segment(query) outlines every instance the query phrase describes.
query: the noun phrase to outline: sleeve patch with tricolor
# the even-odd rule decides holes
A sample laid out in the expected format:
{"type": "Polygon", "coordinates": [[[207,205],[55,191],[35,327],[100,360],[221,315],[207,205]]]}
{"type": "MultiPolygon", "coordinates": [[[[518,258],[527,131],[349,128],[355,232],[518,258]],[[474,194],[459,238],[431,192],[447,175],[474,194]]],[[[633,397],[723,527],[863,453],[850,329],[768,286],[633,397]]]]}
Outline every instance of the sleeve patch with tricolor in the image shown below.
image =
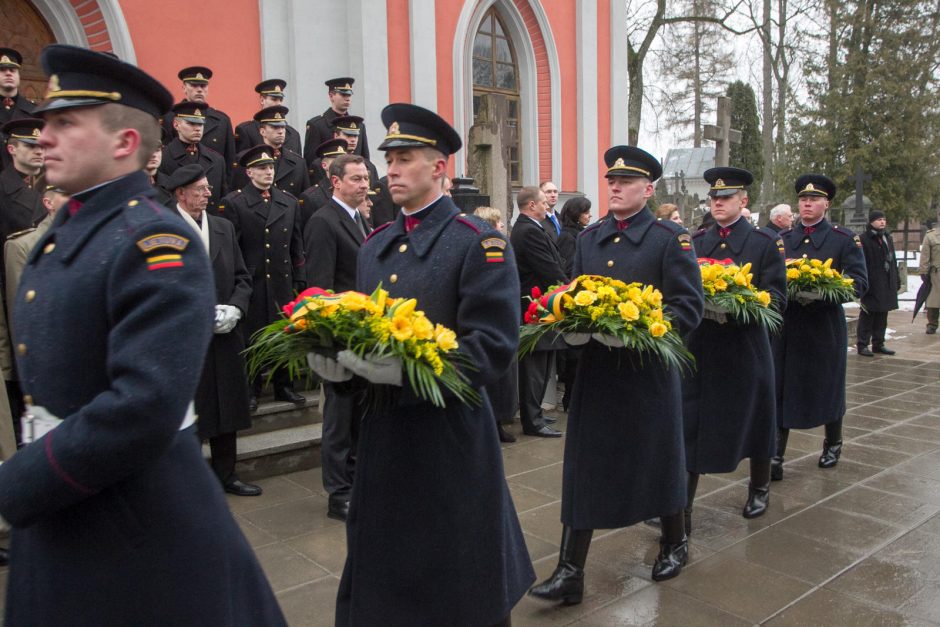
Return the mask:
{"type": "Polygon", "coordinates": [[[687,251],[692,251],[691,236],[687,233],[683,233],[676,236],[682,250],[687,251]]]}
{"type": "Polygon", "coordinates": [[[505,240],[495,237],[484,239],[481,243],[484,250],[487,263],[504,263],[504,250],[506,246],[505,240]]]}
{"type": "Polygon", "coordinates": [[[185,250],[189,243],[189,239],[175,234],[167,233],[162,233],[146,237],[137,242],[138,249],[145,253],[149,271],[180,267],[184,266],[183,258],[179,253],[185,250]]]}

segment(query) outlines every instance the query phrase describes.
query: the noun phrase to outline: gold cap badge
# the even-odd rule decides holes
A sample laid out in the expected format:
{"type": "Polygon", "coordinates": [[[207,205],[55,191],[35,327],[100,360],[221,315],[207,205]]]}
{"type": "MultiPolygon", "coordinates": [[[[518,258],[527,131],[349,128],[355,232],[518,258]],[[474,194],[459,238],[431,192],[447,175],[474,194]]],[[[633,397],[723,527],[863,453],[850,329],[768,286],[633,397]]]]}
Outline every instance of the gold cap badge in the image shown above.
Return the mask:
{"type": "Polygon", "coordinates": [[[260,159],[271,159],[271,158],[268,154],[263,152],[260,157],[260,159]]]}
{"type": "Polygon", "coordinates": [[[52,74],[49,79],[48,86],[48,91],[53,92],[60,91],[60,87],[59,80],[58,76],[56,74],[52,74]]]}
{"type": "Polygon", "coordinates": [[[357,127],[357,124],[354,122],[352,122],[349,128],[354,129],[358,128],[357,127]]]}
{"type": "Polygon", "coordinates": [[[615,162],[613,166],[615,168],[621,168],[626,167],[626,165],[623,158],[619,157],[615,162]]]}
{"type": "Polygon", "coordinates": [[[204,76],[201,72],[197,72],[195,78],[201,80],[205,80],[204,76]]]}
{"type": "Polygon", "coordinates": [[[39,129],[38,128],[34,128],[36,129],[33,129],[32,136],[37,138],[40,137],[41,133],[39,129]]]}
{"type": "Polygon", "coordinates": [[[812,183],[808,183],[804,191],[816,191],[814,186],[812,183]]]}
{"type": "Polygon", "coordinates": [[[396,122],[394,122],[389,126],[388,130],[388,134],[391,135],[396,135],[400,133],[399,124],[396,122]]]}
{"type": "Polygon", "coordinates": [[[715,187],[724,187],[725,185],[723,179],[717,179],[714,184],[715,187]]]}
{"type": "Polygon", "coordinates": [[[0,59],[0,63],[10,64],[13,63],[11,59],[6,55],[3,55],[0,59]]]}

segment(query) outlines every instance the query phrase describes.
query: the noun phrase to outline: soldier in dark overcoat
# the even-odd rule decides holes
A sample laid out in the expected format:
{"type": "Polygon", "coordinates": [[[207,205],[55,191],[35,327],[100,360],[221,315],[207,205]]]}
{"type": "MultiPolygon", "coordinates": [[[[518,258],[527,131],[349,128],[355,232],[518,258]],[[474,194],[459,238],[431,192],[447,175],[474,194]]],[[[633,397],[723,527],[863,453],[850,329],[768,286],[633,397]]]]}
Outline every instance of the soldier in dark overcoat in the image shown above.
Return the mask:
{"type": "Polygon", "coordinates": [[[73,195],[32,251],[17,292],[13,335],[34,441],[0,466],[0,515],[13,526],[5,625],[286,625],[275,598],[252,551],[227,506],[222,489],[202,458],[191,404],[212,330],[213,288],[207,255],[177,214],[150,201],[151,187],[141,167],[141,152],[149,155],[159,142],[157,116],[170,108],[171,96],[156,80],[116,58],[77,47],[54,45],[43,50],[42,65],[55,79],[39,112],[49,123],[40,140],[47,152],[47,180],[73,195]],[[108,131],[100,120],[120,106],[129,125],[108,131]],[[121,157],[105,148],[120,143],[130,148],[121,157]],[[60,131],[63,112],[69,114],[69,132],[60,131]]]}
{"type": "Polygon", "coordinates": [[[36,186],[36,177],[41,173],[43,164],[43,150],[39,143],[39,135],[43,125],[43,120],[34,118],[19,118],[6,123],[0,128],[7,139],[4,149],[10,161],[0,174],[0,243],[12,234],[32,226],[44,217],[46,212],[42,202],[43,188],[36,186]]]}
{"type": "MultiPolygon", "coordinates": [[[[270,147],[262,145],[250,149],[241,155],[240,164],[246,171],[250,180],[249,184],[225,197],[219,207],[219,213],[233,222],[245,263],[252,278],[252,292],[245,321],[246,338],[250,338],[260,329],[278,318],[283,307],[305,286],[304,253],[301,226],[298,219],[298,203],[293,196],[274,187],[274,159],[270,147]]],[[[299,405],[306,403],[304,397],[295,392],[285,370],[277,370],[273,376],[275,398],[299,405]]],[[[261,389],[261,378],[252,383],[250,406],[256,406],[261,389]]]]}
{"type": "MultiPolygon", "coordinates": [[[[289,111],[288,107],[274,106],[261,110],[255,114],[254,119],[259,125],[262,142],[257,145],[268,146],[275,161],[275,179],[274,186],[296,197],[310,186],[309,178],[306,165],[301,155],[288,149],[284,145],[287,125],[286,116],[289,111]]],[[[249,184],[248,178],[243,168],[238,167],[233,175],[233,186],[238,189],[249,184]]]]}
{"type": "Polygon", "coordinates": [[[208,441],[211,454],[211,466],[226,492],[242,496],[256,496],[262,493],[261,487],[242,482],[235,473],[236,453],[236,432],[251,427],[248,399],[248,387],[243,353],[245,344],[240,323],[247,312],[251,291],[251,278],[244,263],[232,223],[224,218],[209,215],[206,211],[210,195],[205,173],[197,163],[179,169],[167,180],[167,187],[174,195],[175,207],[185,222],[197,233],[212,266],[216,296],[214,333],[195,395],[195,408],[198,418],[197,427],[200,438],[208,441]]]}
{"type": "MultiPolygon", "coordinates": [[[[281,79],[269,79],[259,83],[255,86],[255,90],[260,96],[262,110],[269,107],[283,105],[284,93],[287,83],[281,79]]],[[[241,123],[234,129],[236,152],[240,153],[249,148],[263,143],[259,128],[260,126],[257,120],[253,119],[241,123]]],[[[284,148],[302,156],[301,142],[299,132],[293,127],[288,124],[286,128],[286,137],[284,143],[284,148]]]]}
{"type": "Polygon", "coordinates": [[[875,353],[894,356],[895,352],[885,346],[888,312],[898,308],[898,294],[900,282],[897,259],[892,236],[888,229],[884,211],[872,210],[869,214],[868,228],[860,235],[868,277],[868,288],[861,300],[862,309],[859,313],[857,335],[857,350],[860,355],[871,356],[875,353]]]}
{"type": "MultiPolygon", "coordinates": [[[[337,600],[336,625],[509,625],[509,612],[535,577],[505,478],[495,422],[486,395],[479,406],[465,405],[449,394],[444,409],[416,397],[406,382],[396,403],[368,409],[362,423],[355,481],[347,526],[348,553],[337,600]]],[[[518,282],[511,249],[503,235],[477,218],[464,216],[440,188],[448,156],[462,145],[456,132],[436,114],[413,105],[393,104],[383,109],[382,120],[390,128],[384,142],[392,195],[405,213],[373,233],[360,250],[357,281],[359,291],[369,293],[381,283],[393,297],[414,297],[429,319],[456,331],[459,349],[472,365],[464,371],[477,391],[507,371],[518,343],[518,282]]],[[[340,359],[366,380],[402,384],[401,371],[387,378],[375,374],[369,361],[340,359]]]]}
{"type": "Polygon", "coordinates": [[[172,124],[176,132],[176,137],[164,147],[162,160],[158,171],[168,176],[184,165],[199,164],[205,171],[212,193],[209,208],[210,213],[216,213],[221,200],[228,192],[228,170],[222,155],[201,142],[207,119],[203,105],[192,102],[184,102],[174,105],[173,110],[175,114],[172,124]]]}
{"type": "MultiPolygon", "coordinates": [[[[721,323],[707,316],[688,338],[688,346],[696,360],[696,370],[683,380],[683,412],[689,499],[686,508],[686,532],[691,532],[691,511],[700,474],[734,472],[742,459],[750,458],[750,482],[747,501],[741,514],[747,519],[765,514],[769,501],[770,459],[774,452],[775,434],[775,383],[770,339],[766,329],[756,324],[743,324],[730,320],[721,323]],[[734,385],[734,394],[728,393],[729,385],[734,385]]],[[[770,307],[781,313],[786,305],[786,286],[783,244],[775,232],[754,227],[742,214],[748,199],[746,188],[753,180],[752,173],[738,168],[720,167],[707,170],[702,176],[710,184],[711,214],[717,222],[693,235],[693,245],[698,257],[733,263],[741,267],[750,262],[753,286],[770,294],[770,307]]]]}
{"type": "MultiPolygon", "coordinates": [[[[837,464],[842,448],[842,421],[845,410],[845,382],[847,359],[847,333],[845,315],[841,304],[824,301],[799,302],[791,298],[785,311],[783,331],[773,342],[777,383],[778,428],[776,453],[772,461],[772,479],[779,480],[784,475],[782,466],[790,428],[807,429],[825,425],[825,441],[819,463],[820,468],[831,468],[837,464]]],[[[832,268],[853,279],[856,296],[861,297],[867,291],[868,280],[860,238],[850,231],[831,224],[824,216],[836,191],[836,186],[827,176],[807,173],[796,180],[795,187],[799,200],[799,221],[793,228],[781,233],[787,258],[832,260],[832,268]]]]}
{"type": "Polygon", "coordinates": [[[0,48],[0,124],[4,124],[12,120],[22,118],[32,118],[36,104],[19,93],[20,82],[21,78],[20,71],[23,61],[21,53],[13,48],[0,48]]]}
{"type": "MultiPolygon", "coordinates": [[[[591,340],[585,343],[577,371],[569,411],[564,460],[561,520],[564,526],[558,566],[550,578],[530,591],[531,596],[579,604],[583,593],[584,568],[593,529],[626,527],[658,515],[662,521],[661,547],[651,574],[656,581],[678,576],[689,552],[682,518],[687,496],[682,421],[681,373],[675,369],[667,369],[656,357],[641,356],[591,340]]],[[[637,147],[614,146],[605,153],[610,217],[586,228],[578,239],[573,275],[592,274],[651,285],[662,293],[664,310],[684,337],[697,327],[702,314],[703,294],[700,274],[687,230],[670,221],[657,221],[645,203],[653,194],[653,183],[663,172],[655,157],[637,147]]]]}
{"type": "MultiPolygon", "coordinates": [[[[237,159],[235,147],[235,138],[230,117],[225,113],[208,105],[209,80],[214,76],[210,68],[200,66],[194,66],[181,69],[177,76],[182,82],[182,89],[184,97],[181,102],[191,102],[202,105],[205,118],[205,127],[200,143],[222,155],[226,168],[226,182],[230,181],[231,172],[237,165],[237,159]]],[[[173,119],[175,115],[175,110],[168,113],[163,119],[163,125],[169,133],[174,131],[173,119]]]]}
{"type": "MultiPolygon", "coordinates": [[[[355,79],[351,77],[340,77],[324,81],[327,87],[330,106],[322,114],[315,116],[307,121],[306,125],[303,156],[311,172],[312,179],[321,175],[315,171],[316,148],[324,142],[334,137],[333,120],[338,116],[344,116],[349,114],[355,79]]],[[[355,149],[351,151],[368,159],[370,151],[364,125],[361,129],[361,139],[355,149]]]]}
{"type": "Polygon", "coordinates": [[[347,154],[348,143],[343,139],[335,138],[322,143],[316,150],[318,166],[324,171],[324,177],[315,182],[298,196],[301,214],[301,222],[305,227],[311,216],[320,208],[329,203],[332,196],[332,181],[328,174],[329,166],[336,157],[347,154]]]}

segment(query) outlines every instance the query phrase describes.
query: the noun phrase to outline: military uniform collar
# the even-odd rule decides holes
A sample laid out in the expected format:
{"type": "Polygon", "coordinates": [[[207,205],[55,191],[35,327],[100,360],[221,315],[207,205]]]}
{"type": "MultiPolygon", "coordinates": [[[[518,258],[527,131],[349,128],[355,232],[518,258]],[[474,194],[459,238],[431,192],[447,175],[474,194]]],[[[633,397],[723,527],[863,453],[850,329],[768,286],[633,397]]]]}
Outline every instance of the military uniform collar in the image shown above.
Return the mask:
{"type": "Polygon", "coordinates": [[[623,230],[618,230],[617,223],[617,219],[613,213],[608,214],[608,218],[604,220],[604,224],[599,229],[599,237],[600,241],[619,236],[624,237],[633,244],[638,245],[643,239],[646,233],[655,220],[652,213],[646,205],[645,207],[629,218],[629,226],[623,230]]]}
{"type": "Polygon", "coordinates": [[[813,245],[818,248],[823,242],[828,234],[832,229],[832,225],[824,218],[812,226],[815,231],[807,235],[804,230],[804,226],[801,221],[796,228],[795,231],[800,238],[801,242],[806,239],[809,238],[813,245]]]}
{"type": "Polygon", "coordinates": [[[731,230],[725,238],[721,238],[719,231],[720,226],[717,222],[709,228],[706,234],[709,244],[712,239],[718,240],[714,244],[718,246],[720,251],[729,250],[735,255],[740,254],[749,235],[754,229],[750,222],[740,216],[739,219],[729,226],[731,230]],[[727,248],[720,248],[721,243],[726,244],[727,248]]]}
{"type": "Polygon", "coordinates": [[[409,239],[413,251],[419,257],[424,257],[444,230],[460,212],[451,199],[442,195],[437,201],[412,216],[421,216],[421,223],[408,234],[405,229],[405,215],[401,211],[396,219],[388,229],[390,232],[377,255],[382,256],[401,236],[409,239]]]}
{"type": "MultiPolygon", "coordinates": [[[[98,231],[100,226],[124,209],[126,202],[136,197],[150,197],[155,193],[146,173],[142,171],[136,171],[104,185],[87,190],[83,195],[90,195],[73,217],[65,206],[57,213],[52,226],[43,241],[54,236],[57,252],[61,254],[63,261],[68,262],[81,248],[84,243],[98,231]]],[[[31,260],[43,252],[43,245],[38,245],[31,255],[31,260]]]]}

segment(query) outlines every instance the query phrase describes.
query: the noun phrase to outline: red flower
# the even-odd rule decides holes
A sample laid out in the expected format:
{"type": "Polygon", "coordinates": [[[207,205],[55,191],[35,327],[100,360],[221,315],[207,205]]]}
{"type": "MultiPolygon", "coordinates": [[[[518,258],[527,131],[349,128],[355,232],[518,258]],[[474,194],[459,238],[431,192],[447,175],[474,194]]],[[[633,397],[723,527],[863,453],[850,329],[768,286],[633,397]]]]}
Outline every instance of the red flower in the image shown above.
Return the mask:
{"type": "Polygon", "coordinates": [[[527,310],[524,316],[524,322],[527,324],[537,324],[539,320],[538,309],[538,302],[532,301],[529,305],[527,310]]]}
{"type": "Polygon", "coordinates": [[[547,309],[548,305],[548,295],[545,295],[540,298],[538,302],[540,306],[547,309]]]}
{"type": "Polygon", "coordinates": [[[538,286],[533,286],[531,289],[531,297],[534,299],[538,299],[542,296],[542,292],[538,286]]]}

